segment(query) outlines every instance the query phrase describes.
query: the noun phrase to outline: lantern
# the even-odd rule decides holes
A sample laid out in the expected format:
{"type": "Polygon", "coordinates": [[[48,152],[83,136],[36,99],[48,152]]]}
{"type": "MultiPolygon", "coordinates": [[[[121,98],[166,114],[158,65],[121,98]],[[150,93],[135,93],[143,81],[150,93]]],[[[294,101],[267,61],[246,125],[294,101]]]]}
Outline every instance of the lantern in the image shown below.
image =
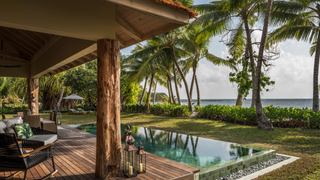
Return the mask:
{"type": "Polygon", "coordinates": [[[136,165],[137,173],[145,173],[146,171],[146,153],[143,149],[142,143],[140,141],[140,146],[139,144],[138,149],[136,155],[136,165]]]}
{"type": "Polygon", "coordinates": [[[128,124],[126,129],[125,129],[123,137],[122,136],[121,141],[125,143],[126,144],[130,141],[134,142],[132,143],[135,144],[135,140],[132,136],[131,133],[132,135],[132,130],[131,132],[130,127],[128,124]]]}
{"type": "Polygon", "coordinates": [[[137,173],[135,165],[136,161],[136,154],[137,150],[135,146],[134,147],[134,142],[131,140],[129,140],[126,145],[123,152],[123,169],[124,175],[128,177],[128,178],[132,177],[137,176],[137,173]]]}

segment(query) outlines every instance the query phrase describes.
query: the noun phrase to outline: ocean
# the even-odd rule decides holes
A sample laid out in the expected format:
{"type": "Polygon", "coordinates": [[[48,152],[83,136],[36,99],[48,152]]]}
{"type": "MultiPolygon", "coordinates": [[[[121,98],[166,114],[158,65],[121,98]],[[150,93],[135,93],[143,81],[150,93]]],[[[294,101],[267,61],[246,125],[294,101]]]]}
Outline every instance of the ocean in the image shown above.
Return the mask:
{"type": "MultiPolygon", "coordinates": [[[[312,107],[312,99],[262,99],[262,103],[263,107],[272,105],[276,107],[284,107],[303,108],[307,108],[311,109],[312,107]]],[[[215,105],[227,105],[232,106],[236,104],[236,99],[202,99],[201,102],[201,106],[205,106],[210,104],[215,105]]],[[[250,107],[251,105],[251,99],[246,99],[248,100],[243,100],[243,107],[250,107]]],[[[185,99],[181,99],[181,100],[183,104],[187,104],[187,100],[185,99]]],[[[194,105],[196,105],[197,100],[195,99],[193,99],[194,105]]]]}

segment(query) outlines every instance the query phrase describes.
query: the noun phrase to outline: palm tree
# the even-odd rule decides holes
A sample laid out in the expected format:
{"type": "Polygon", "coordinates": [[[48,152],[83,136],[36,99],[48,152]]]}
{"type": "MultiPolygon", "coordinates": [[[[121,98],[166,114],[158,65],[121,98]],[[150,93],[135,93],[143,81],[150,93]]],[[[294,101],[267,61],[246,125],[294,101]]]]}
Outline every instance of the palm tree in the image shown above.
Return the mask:
{"type": "MultiPolygon", "coordinates": [[[[149,69],[145,68],[153,64],[157,64],[159,65],[163,63],[168,60],[172,60],[178,70],[179,73],[183,80],[188,100],[188,106],[190,111],[192,111],[192,105],[187,82],[182,70],[179,64],[178,60],[179,58],[188,54],[187,50],[180,48],[178,41],[179,39],[183,38],[181,31],[181,29],[177,29],[158,36],[151,39],[147,41],[148,43],[145,48],[135,53],[128,57],[129,58],[136,59],[144,57],[149,57],[140,68],[140,70],[137,75],[142,75],[148,73],[144,73],[149,69]]],[[[169,77],[171,76],[171,72],[169,77]]]]}
{"type": "Polygon", "coordinates": [[[319,68],[320,46],[320,26],[319,22],[320,18],[320,1],[314,1],[297,0],[293,1],[275,1],[272,9],[273,9],[270,20],[271,24],[276,26],[281,24],[281,27],[273,31],[268,37],[268,41],[271,45],[287,39],[293,39],[305,41],[313,43],[313,45],[310,50],[311,55],[315,52],[314,68],[313,77],[313,105],[312,110],[315,112],[319,111],[319,91],[318,82],[319,68]]]}
{"type": "Polygon", "coordinates": [[[233,69],[236,69],[234,65],[230,62],[227,60],[225,60],[214,55],[210,53],[209,52],[208,48],[210,41],[210,37],[203,37],[203,36],[199,38],[199,33],[203,31],[203,27],[199,26],[193,26],[188,29],[188,26],[184,34],[184,38],[178,40],[179,44],[180,42],[186,50],[187,48],[191,54],[191,56],[185,61],[187,61],[187,65],[192,67],[193,71],[193,77],[191,83],[190,91],[190,95],[192,98],[192,94],[194,82],[196,83],[197,95],[197,105],[201,106],[200,105],[201,101],[200,94],[200,90],[197,78],[196,71],[197,68],[200,60],[205,58],[206,59],[215,65],[222,65],[227,66],[233,69]]]}
{"type": "MultiPolygon", "coordinates": [[[[245,31],[246,37],[246,42],[248,47],[251,69],[253,85],[256,77],[253,49],[251,39],[251,34],[254,30],[248,26],[253,26],[257,22],[259,18],[258,14],[261,8],[265,5],[264,1],[260,0],[244,0],[240,1],[236,0],[222,0],[220,1],[213,1],[208,4],[196,5],[190,7],[194,9],[203,16],[201,16],[191,24],[191,27],[198,25],[200,25],[204,27],[202,31],[197,35],[201,38],[210,37],[223,34],[229,31],[234,31],[233,34],[239,36],[239,37],[243,36],[242,32],[245,31]],[[239,22],[234,29],[232,26],[235,22],[239,22]]],[[[252,107],[255,107],[255,100],[257,97],[256,91],[252,91],[252,107]]],[[[235,40],[240,38],[234,38],[235,40]]]]}
{"type": "Polygon", "coordinates": [[[273,131],[274,129],[272,124],[268,119],[264,113],[263,110],[261,102],[260,91],[260,77],[264,50],[267,39],[268,29],[269,22],[271,9],[273,1],[274,0],[268,0],[265,16],[263,30],[261,40],[257,65],[257,69],[256,86],[254,83],[254,89],[252,90],[256,91],[257,95],[256,104],[256,111],[258,123],[259,128],[266,130],[273,131]]]}

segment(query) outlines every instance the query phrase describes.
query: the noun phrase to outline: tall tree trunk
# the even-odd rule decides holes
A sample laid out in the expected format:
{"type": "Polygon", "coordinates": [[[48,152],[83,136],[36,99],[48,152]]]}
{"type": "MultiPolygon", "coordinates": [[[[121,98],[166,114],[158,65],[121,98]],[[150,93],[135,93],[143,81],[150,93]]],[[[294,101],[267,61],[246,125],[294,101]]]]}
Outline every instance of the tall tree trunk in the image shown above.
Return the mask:
{"type": "MultiPolygon", "coordinates": [[[[249,52],[248,44],[245,51],[245,62],[242,62],[243,67],[243,71],[246,72],[247,72],[248,66],[249,53],[248,50],[249,52]]],[[[238,89],[238,95],[237,97],[236,106],[238,106],[242,107],[243,101],[243,96],[244,96],[240,91],[239,89],[240,87],[238,89]]]]}
{"type": "Polygon", "coordinates": [[[241,108],[243,101],[243,94],[238,91],[238,94],[236,102],[236,106],[240,106],[241,108]]]}
{"type": "Polygon", "coordinates": [[[171,81],[172,83],[171,79],[171,75],[169,74],[168,73],[169,82],[170,90],[172,97],[173,103],[176,104],[176,102],[173,91],[172,85],[171,81]]]}
{"type": "Polygon", "coordinates": [[[173,63],[173,66],[174,80],[176,92],[178,103],[180,105],[181,105],[181,101],[178,87],[177,78],[175,68],[175,63],[173,63]]]}
{"type": "Polygon", "coordinates": [[[156,98],[156,94],[157,82],[155,82],[154,92],[153,101],[153,105],[155,105],[156,98]]]}
{"type": "Polygon", "coordinates": [[[179,137],[179,133],[176,133],[175,146],[176,149],[177,147],[179,137]]]}
{"type": "Polygon", "coordinates": [[[171,52],[172,50],[174,60],[178,70],[184,82],[186,92],[188,100],[188,107],[190,112],[192,112],[193,111],[191,99],[189,91],[187,82],[185,77],[178,63],[175,52],[172,46],[171,48],[171,52]]]}
{"type": "Polygon", "coordinates": [[[149,91],[147,96],[147,100],[148,114],[149,112],[150,100],[151,94],[152,88],[151,90],[152,86],[154,77],[154,72],[151,77],[151,83],[150,81],[149,91]]]}
{"type": "Polygon", "coordinates": [[[168,75],[167,77],[167,82],[168,92],[170,103],[171,104],[173,104],[172,95],[170,89],[170,85],[168,75]]]}
{"type": "Polygon", "coordinates": [[[147,84],[148,78],[148,76],[145,77],[145,82],[144,87],[140,101],[140,105],[141,105],[144,97],[147,84]]]}
{"type": "Polygon", "coordinates": [[[39,96],[39,86],[38,79],[36,78],[29,78],[27,79],[28,87],[27,91],[28,97],[28,109],[30,110],[32,115],[38,115],[39,111],[39,106],[38,108],[39,102],[38,104],[39,96]]]}
{"type": "Polygon", "coordinates": [[[65,85],[65,81],[63,81],[61,93],[57,104],[53,111],[56,112],[58,112],[60,107],[63,96],[64,90],[65,88],[64,83],[65,85]]]}
{"type": "MultiPolygon", "coordinates": [[[[319,66],[320,48],[320,32],[319,30],[317,45],[317,47],[315,56],[314,65],[313,82],[313,105],[312,109],[314,113],[315,112],[319,111],[319,86],[318,82],[319,70],[319,66]]],[[[320,27],[320,24],[319,25],[320,27]]]]}
{"type": "Polygon", "coordinates": [[[195,80],[197,92],[197,105],[200,106],[201,106],[200,90],[198,80],[197,81],[197,77],[195,74],[195,80]]]}
{"type": "Polygon", "coordinates": [[[258,124],[259,128],[266,130],[273,131],[274,129],[272,123],[268,120],[263,111],[260,94],[260,77],[262,66],[263,55],[268,32],[268,25],[270,17],[270,13],[273,1],[274,0],[268,0],[267,5],[266,13],[265,16],[263,29],[259,51],[259,53],[257,67],[256,81],[255,81],[257,89],[256,87],[255,90],[257,95],[256,104],[256,109],[258,124]]]}
{"type": "Polygon", "coordinates": [[[244,21],[246,33],[247,39],[247,47],[249,51],[249,55],[251,68],[252,78],[252,82],[253,86],[252,91],[252,102],[251,107],[256,107],[255,101],[256,103],[257,94],[255,90],[254,90],[256,83],[255,84],[256,79],[256,75],[255,64],[254,60],[252,44],[251,39],[251,33],[249,27],[248,20],[246,15],[244,15],[243,19],[244,21]]]}
{"type": "Polygon", "coordinates": [[[119,42],[115,40],[102,39],[97,41],[97,67],[98,71],[97,76],[97,112],[96,155],[96,159],[95,174],[97,178],[105,180],[121,175],[121,168],[120,164],[122,155],[121,134],[120,119],[120,48],[119,42]]]}
{"type": "Polygon", "coordinates": [[[22,108],[24,103],[25,97],[26,96],[23,96],[21,103],[22,107],[21,105],[22,108]]]}
{"type": "Polygon", "coordinates": [[[195,62],[193,65],[193,74],[190,88],[190,96],[192,99],[193,92],[193,88],[195,80],[196,72],[195,73],[196,66],[195,68],[196,64],[195,62]]]}

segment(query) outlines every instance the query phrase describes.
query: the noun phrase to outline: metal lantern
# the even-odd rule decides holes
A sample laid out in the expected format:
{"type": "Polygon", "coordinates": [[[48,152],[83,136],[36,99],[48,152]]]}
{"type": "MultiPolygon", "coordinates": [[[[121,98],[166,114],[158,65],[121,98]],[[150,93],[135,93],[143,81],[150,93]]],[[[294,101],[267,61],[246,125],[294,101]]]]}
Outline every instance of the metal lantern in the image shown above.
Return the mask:
{"type": "Polygon", "coordinates": [[[140,146],[139,144],[138,149],[136,155],[136,165],[137,173],[145,173],[146,171],[146,153],[143,149],[142,143],[140,141],[140,146]]]}
{"type": "Polygon", "coordinates": [[[134,166],[136,162],[136,154],[137,150],[135,146],[133,141],[129,140],[129,141],[125,147],[123,153],[123,171],[124,175],[128,177],[128,178],[132,177],[137,176],[137,174],[136,167],[134,166]]]}
{"type": "Polygon", "coordinates": [[[129,141],[132,141],[133,144],[135,144],[135,140],[132,136],[131,133],[132,135],[132,130],[131,132],[130,127],[128,124],[126,129],[125,129],[123,137],[122,136],[121,141],[127,144],[129,141]]]}

